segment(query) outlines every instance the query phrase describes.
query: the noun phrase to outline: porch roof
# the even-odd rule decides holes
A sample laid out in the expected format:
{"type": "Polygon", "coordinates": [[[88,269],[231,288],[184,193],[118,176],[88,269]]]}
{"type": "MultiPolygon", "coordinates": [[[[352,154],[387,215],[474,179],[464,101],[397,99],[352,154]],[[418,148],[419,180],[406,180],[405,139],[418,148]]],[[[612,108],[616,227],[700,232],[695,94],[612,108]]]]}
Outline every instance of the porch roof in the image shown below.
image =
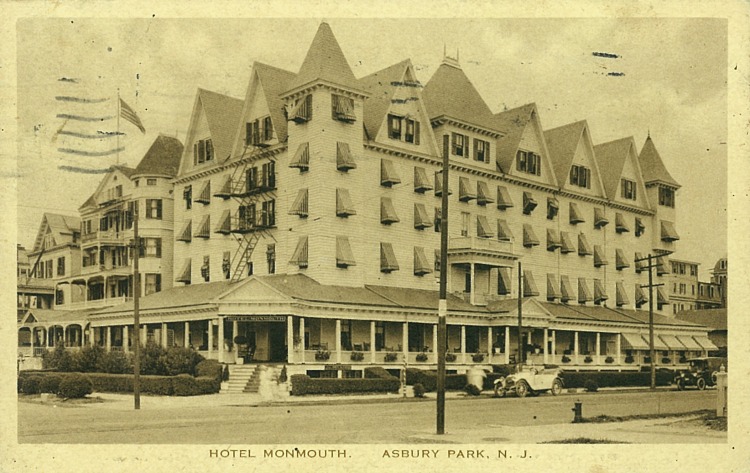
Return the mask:
{"type": "Polygon", "coordinates": [[[75,323],[85,325],[91,310],[60,310],[32,308],[28,309],[22,320],[19,322],[19,326],[48,325],[62,323],[68,324],[75,323]]]}
{"type": "MultiPolygon", "coordinates": [[[[701,327],[701,325],[695,323],[661,315],[654,312],[653,317],[654,325],[683,326],[693,328],[701,327]]],[[[626,309],[617,309],[617,311],[623,314],[634,318],[643,323],[648,324],[649,316],[649,311],[626,309]]]]}

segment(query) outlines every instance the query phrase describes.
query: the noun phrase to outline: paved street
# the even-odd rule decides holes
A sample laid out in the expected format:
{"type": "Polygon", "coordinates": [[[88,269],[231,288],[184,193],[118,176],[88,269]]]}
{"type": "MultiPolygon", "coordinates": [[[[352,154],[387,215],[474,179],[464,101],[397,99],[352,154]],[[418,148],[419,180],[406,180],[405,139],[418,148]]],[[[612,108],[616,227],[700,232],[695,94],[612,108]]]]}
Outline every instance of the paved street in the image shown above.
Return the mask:
{"type": "MultiPolygon", "coordinates": [[[[435,396],[426,400],[393,398],[368,400],[364,398],[306,403],[289,402],[273,404],[259,404],[256,397],[217,395],[198,400],[144,397],[141,411],[132,411],[132,396],[104,395],[106,402],[67,407],[19,401],[19,443],[256,444],[283,444],[314,443],[340,444],[474,442],[500,442],[521,443],[593,435],[612,437],[614,430],[629,426],[634,428],[630,435],[619,435],[634,442],[645,441],[637,435],[644,422],[572,425],[572,407],[576,400],[582,401],[584,417],[686,412],[714,408],[715,394],[713,390],[681,392],[661,390],[655,392],[611,392],[567,394],[555,397],[548,394],[533,398],[449,398],[446,410],[446,436],[435,436],[435,396]]],[[[705,439],[688,428],[668,427],[680,424],[674,419],[646,422],[651,429],[657,423],[665,442],[726,441],[726,432],[713,432],[705,439]]]]}

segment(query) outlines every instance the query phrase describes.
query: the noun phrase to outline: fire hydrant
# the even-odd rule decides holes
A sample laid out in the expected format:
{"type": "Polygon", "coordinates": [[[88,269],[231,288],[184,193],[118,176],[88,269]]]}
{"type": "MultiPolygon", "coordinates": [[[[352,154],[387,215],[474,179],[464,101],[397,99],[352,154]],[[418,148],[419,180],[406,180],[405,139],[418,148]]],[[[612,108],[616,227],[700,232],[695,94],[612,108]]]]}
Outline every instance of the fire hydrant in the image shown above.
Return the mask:
{"type": "Polygon", "coordinates": [[[574,404],[574,408],[570,409],[574,412],[574,416],[573,423],[579,423],[583,422],[582,411],[582,402],[578,399],[574,404]]]}

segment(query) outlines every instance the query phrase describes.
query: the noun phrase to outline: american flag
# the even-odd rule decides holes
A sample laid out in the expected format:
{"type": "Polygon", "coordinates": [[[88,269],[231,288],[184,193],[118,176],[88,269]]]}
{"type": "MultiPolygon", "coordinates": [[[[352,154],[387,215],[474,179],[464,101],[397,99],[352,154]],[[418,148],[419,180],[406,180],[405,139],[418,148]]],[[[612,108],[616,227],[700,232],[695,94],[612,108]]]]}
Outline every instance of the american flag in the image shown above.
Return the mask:
{"type": "Polygon", "coordinates": [[[145,129],[140,119],[135,112],[127,103],[120,99],[120,116],[134,125],[143,133],[145,133],[145,129]]]}

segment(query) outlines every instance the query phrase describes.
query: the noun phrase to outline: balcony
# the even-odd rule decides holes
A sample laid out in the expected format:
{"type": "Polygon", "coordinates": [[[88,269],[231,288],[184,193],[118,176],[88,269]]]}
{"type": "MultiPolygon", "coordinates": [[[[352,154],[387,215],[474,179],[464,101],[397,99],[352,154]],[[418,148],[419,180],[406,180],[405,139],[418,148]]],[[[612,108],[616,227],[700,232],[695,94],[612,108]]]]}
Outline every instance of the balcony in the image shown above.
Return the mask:
{"type": "Polygon", "coordinates": [[[486,264],[492,266],[504,266],[508,264],[508,260],[515,260],[519,256],[513,253],[513,242],[501,241],[491,238],[467,237],[460,237],[450,238],[448,244],[448,253],[450,260],[450,264],[474,262],[486,264]]]}
{"type": "Polygon", "coordinates": [[[81,235],[81,240],[83,244],[94,242],[100,244],[119,244],[124,245],[130,242],[128,241],[133,238],[133,232],[132,228],[128,229],[122,229],[118,231],[113,228],[106,230],[100,230],[90,233],[81,235]]]}
{"type": "Polygon", "coordinates": [[[64,310],[69,310],[89,308],[101,308],[113,306],[121,304],[132,300],[132,297],[122,296],[114,297],[84,301],[75,302],[59,305],[56,307],[64,310]]]}

